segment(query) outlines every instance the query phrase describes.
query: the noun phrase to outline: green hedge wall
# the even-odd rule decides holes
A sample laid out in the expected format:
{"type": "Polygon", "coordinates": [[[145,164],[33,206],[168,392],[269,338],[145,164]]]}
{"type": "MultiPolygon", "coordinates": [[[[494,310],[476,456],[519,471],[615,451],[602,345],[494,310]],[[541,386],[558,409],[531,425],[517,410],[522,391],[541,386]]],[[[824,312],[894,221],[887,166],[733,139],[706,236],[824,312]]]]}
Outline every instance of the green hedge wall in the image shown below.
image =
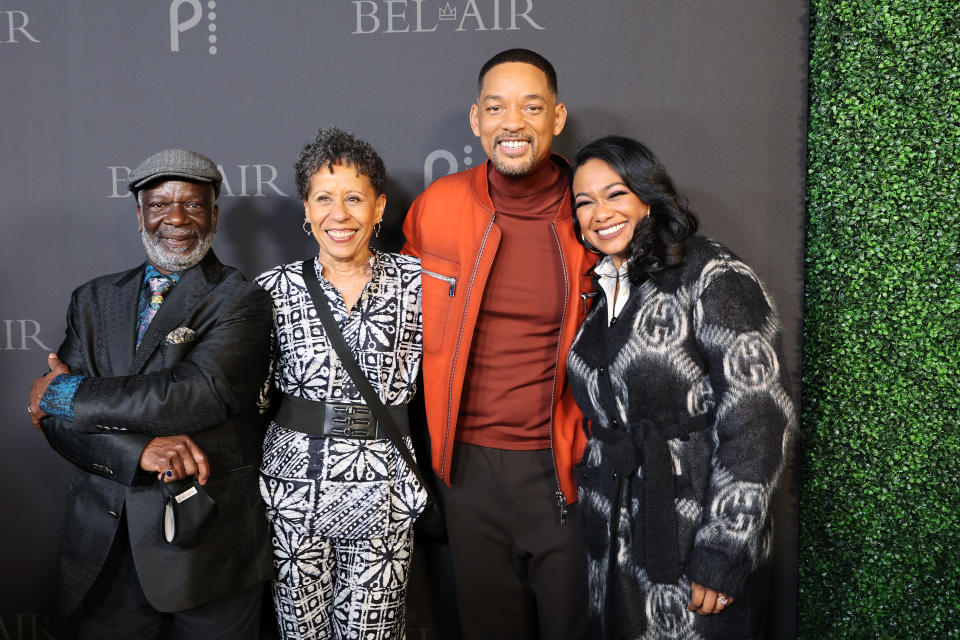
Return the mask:
{"type": "Polygon", "coordinates": [[[800,638],[960,638],[960,336],[960,198],[960,7],[957,0],[812,0],[811,5],[810,113],[808,143],[808,206],[803,349],[804,387],[800,555],[800,638]]]}

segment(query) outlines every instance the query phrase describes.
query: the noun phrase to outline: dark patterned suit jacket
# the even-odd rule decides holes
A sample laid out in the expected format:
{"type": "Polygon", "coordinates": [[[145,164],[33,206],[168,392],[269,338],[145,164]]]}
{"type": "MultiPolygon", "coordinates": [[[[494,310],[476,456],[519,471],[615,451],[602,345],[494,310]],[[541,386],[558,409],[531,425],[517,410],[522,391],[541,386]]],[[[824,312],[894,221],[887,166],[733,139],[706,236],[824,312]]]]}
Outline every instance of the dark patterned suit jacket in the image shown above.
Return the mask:
{"type": "Polygon", "coordinates": [[[159,611],[176,611],[196,606],[270,578],[271,564],[267,524],[257,485],[264,425],[256,409],[257,396],[268,374],[272,316],[269,296],[234,269],[225,266],[211,252],[196,266],[186,271],[161,306],[137,349],[136,344],[137,304],[145,266],[92,280],[74,291],[67,318],[66,337],[58,354],[74,373],[89,376],[79,388],[74,404],[75,420],[46,417],[42,429],[53,448],[78,468],[72,482],[61,552],[58,609],[66,615],[80,603],[98,575],[117,532],[120,518],[125,516],[137,572],[148,600],[159,611]],[[198,546],[185,550],[162,541],[161,522],[165,494],[156,475],[139,469],[140,453],[153,436],[189,434],[209,458],[212,473],[205,487],[220,509],[214,528],[198,546]]]}

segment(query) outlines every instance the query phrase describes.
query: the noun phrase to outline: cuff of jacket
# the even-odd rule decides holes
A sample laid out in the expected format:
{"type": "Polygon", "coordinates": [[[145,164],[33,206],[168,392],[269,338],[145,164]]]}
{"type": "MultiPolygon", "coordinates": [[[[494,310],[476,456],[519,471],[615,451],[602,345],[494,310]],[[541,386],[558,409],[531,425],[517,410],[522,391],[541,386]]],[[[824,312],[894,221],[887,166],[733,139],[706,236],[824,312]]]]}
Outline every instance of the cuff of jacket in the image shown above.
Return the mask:
{"type": "Polygon", "coordinates": [[[687,564],[687,578],[705,587],[735,598],[741,596],[744,585],[751,571],[752,563],[746,562],[734,562],[726,555],[710,549],[700,547],[695,548],[687,564]]]}
{"type": "Polygon", "coordinates": [[[44,413],[66,419],[73,420],[74,416],[73,404],[77,391],[86,376],[62,374],[51,381],[40,401],[39,406],[44,413]]]}

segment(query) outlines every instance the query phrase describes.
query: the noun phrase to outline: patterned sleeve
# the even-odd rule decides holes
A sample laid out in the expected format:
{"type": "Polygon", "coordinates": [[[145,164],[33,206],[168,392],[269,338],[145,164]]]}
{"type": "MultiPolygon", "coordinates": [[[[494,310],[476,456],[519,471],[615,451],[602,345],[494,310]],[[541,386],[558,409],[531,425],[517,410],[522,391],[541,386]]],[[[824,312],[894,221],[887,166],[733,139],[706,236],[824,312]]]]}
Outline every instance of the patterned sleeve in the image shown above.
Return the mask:
{"type": "Polygon", "coordinates": [[[398,337],[395,348],[397,357],[391,367],[390,379],[394,382],[392,389],[385,389],[388,401],[398,404],[407,402],[416,393],[416,381],[422,358],[422,302],[421,263],[420,259],[406,254],[388,254],[398,268],[399,283],[403,293],[401,297],[402,307],[397,311],[398,337]]]}
{"type": "Polygon", "coordinates": [[[756,562],[769,554],[769,542],[764,534],[769,507],[782,471],[784,448],[796,422],[793,404],[787,392],[779,359],[781,330],[775,310],[758,279],[746,265],[726,254],[707,262],[693,290],[695,337],[706,363],[715,398],[715,420],[710,430],[713,440],[712,470],[702,518],[687,569],[688,578],[704,586],[737,597],[756,562]]]}
{"type": "Polygon", "coordinates": [[[86,376],[61,374],[51,381],[43,395],[39,404],[42,411],[47,414],[56,416],[70,420],[74,419],[73,403],[78,388],[86,376]]]}
{"type": "Polygon", "coordinates": [[[271,288],[271,284],[279,267],[262,273],[254,279],[255,283],[267,292],[271,296],[273,322],[270,334],[270,352],[268,372],[259,393],[257,404],[259,413],[272,418],[278,409],[280,400],[280,393],[276,384],[277,359],[279,355],[279,349],[277,339],[277,311],[271,288]]]}

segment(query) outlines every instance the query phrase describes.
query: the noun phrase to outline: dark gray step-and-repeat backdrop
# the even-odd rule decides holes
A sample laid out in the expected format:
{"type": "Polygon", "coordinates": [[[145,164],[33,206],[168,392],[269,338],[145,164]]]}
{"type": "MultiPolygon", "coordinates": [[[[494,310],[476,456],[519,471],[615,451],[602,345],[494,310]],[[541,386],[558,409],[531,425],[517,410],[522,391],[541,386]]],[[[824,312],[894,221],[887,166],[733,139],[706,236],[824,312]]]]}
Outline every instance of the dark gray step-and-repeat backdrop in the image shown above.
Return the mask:
{"type": "MultiPolygon", "coordinates": [[[[798,399],[803,237],[808,2],[755,0],[191,0],[0,0],[0,180],[3,238],[0,308],[0,369],[2,429],[0,433],[0,638],[50,638],[49,614],[69,469],[30,425],[25,409],[29,381],[46,369],[45,354],[60,345],[70,291],[92,277],[125,269],[144,259],[132,200],[123,183],[128,170],[159,148],[180,146],[207,154],[220,164],[224,177],[216,252],[251,277],[267,267],[311,254],[313,245],[303,234],[292,168],[294,157],[320,126],[336,124],[370,141],[384,158],[389,172],[386,248],[400,247],[400,224],[410,202],[433,178],[483,162],[486,156],[467,125],[479,66],[498,50],[520,46],[538,50],[555,64],[570,119],[555,148],[568,157],[583,143],[608,132],[636,136],[659,154],[700,217],[703,231],[729,245],[757,270],[777,300],[785,325],[787,361],[798,399]]],[[[773,638],[795,636],[796,490],[792,473],[776,504],[779,570],[771,613],[773,638]]],[[[430,613],[442,605],[416,583],[410,607],[411,638],[441,638],[430,613]]]]}

